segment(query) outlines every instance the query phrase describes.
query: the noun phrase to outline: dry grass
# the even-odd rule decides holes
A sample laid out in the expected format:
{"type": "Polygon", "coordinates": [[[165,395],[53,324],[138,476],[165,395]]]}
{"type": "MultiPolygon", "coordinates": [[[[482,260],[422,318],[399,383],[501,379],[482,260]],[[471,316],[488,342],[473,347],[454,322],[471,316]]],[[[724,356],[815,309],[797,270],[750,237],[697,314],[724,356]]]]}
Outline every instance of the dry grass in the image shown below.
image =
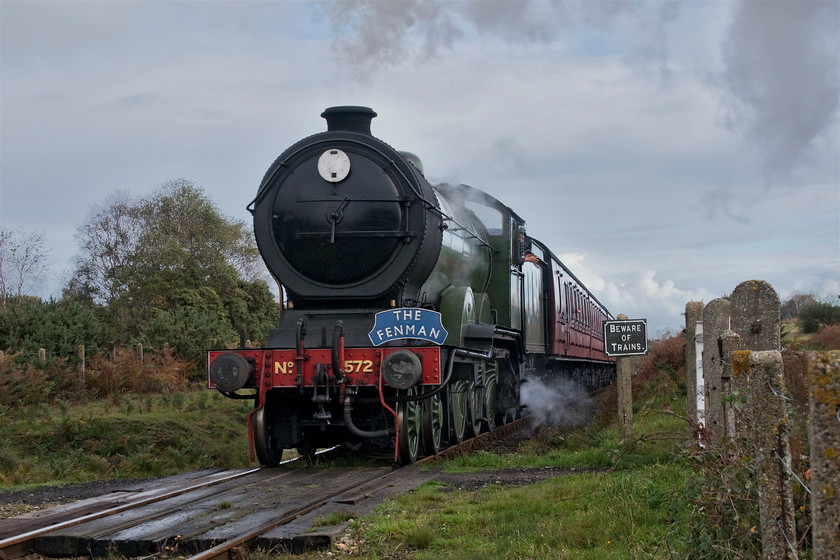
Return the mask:
{"type": "Polygon", "coordinates": [[[840,323],[826,326],[813,337],[813,341],[820,346],[822,350],[840,350],[840,323]]]}
{"type": "Polygon", "coordinates": [[[173,393],[186,389],[187,376],[193,365],[174,356],[172,348],[165,348],[146,355],[142,364],[132,349],[118,349],[114,360],[107,356],[98,355],[92,359],[86,375],[86,387],[93,397],[103,397],[117,393],[125,393],[129,392],[142,394],[157,393],[173,393]]]}

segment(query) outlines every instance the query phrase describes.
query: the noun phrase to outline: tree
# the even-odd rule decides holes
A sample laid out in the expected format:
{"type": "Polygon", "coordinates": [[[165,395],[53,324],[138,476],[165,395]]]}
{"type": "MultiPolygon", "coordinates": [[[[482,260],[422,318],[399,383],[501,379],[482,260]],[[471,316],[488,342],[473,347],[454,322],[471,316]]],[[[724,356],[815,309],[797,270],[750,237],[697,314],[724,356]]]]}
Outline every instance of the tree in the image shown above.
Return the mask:
{"type": "Polygon", "coordinates": [[[197,186],[185,179],[179,179],[165,183],[148,199],[141,202],[138,211],[144,225],[138,245],[138,255],[153,268],[179,268],[188,269],[197,264],[207,272],[232,268],[236,275],[246,280],[255,279],[261,263],[258,251],[251,232],[244,222],[232,220],[222,214],[197,186]]]}
{"type": "Polygon", "coordinates": [[[79,244],[81,251],[75,258],[76,272],[68,287],[69,293],[83,296],[101,304],[115,301],[126,292],[129,281],[128,276],[129,267],[134,257],[142,226],[136,204],[127,192],[118,192],[111,195],[104,205],[93,205],[82,225],[77,227],[75,238],[79,244]]]}
{"type": "Polygon", "coordinates": [[[43,233],[33,232],[28,232],[22,229],[14,230],[7,228],[0,228],[0,309],[6,309],[9,299],[16,298],[19,306],[23,301],[23,296],[28,294],[40,284],[47,270],[47,256],[49,251],[45,247],[45,238],[43,233]]]}
{"type": "Polygon", "coordinates": [[[181,179],[166,183],[150,197],[142,201],[138,207],[138,213],[143,225],[133,257],[131,275],[133,279],[127,291],[135,309],[171,309],[179,304],[197,308],[213,306],[218,299],[228,311],[237,302],[239,281],[254,281],[254,271],[259,268],[260,258],[252,234],[241,221],[232,220],[221,214],[200,188],[188,181],[181,179]]]}
{"type": "Polygon", "coordinates": [[[197,185],[188,180],[179,179],[162,184],[151,196],[132,202],[123,195],[114,196],[104,207],[95,207],[77,231],[80,247],[75,278],[64,293],[87,297],[102,304],[112,344],[141,341],[158,345],[179,333],[178,355],[195,357],[195,348],[203,349],[210,339],[217,339],[217,345],[235,343],[235,332],[241,329],[254,338],[261,337],[275,324],[279,309],[265,281],[256,275],[263,268],[251,230],[242,222],[224,216],[197,185]],[[192,348],[187,348],[184,333],[192,333],[192,348]]]}
{"type": "Polygon", "coordinates": [[[804,307],[817,303],[817,301],[813,294],[807,294],[795,293],[790,296],[790,298],[781,305],[781,319],[786,320],[799,318],[800,314],[804,307]]]}

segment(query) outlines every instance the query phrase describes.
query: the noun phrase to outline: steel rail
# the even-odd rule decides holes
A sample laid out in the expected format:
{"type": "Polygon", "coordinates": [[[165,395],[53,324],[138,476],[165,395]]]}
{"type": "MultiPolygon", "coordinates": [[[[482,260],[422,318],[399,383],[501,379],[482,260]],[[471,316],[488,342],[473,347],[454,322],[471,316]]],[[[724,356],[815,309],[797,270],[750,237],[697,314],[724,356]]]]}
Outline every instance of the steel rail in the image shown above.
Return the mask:
{"type": "MultiPolygon", "coordinates": [[[[104,510],[29,531],[15,536],[0,540],[0,560],[8,560],[15,557],[17,552],[24,552],[30,548],[25,544],[37,537],[56,531],[71,527],[87,522],[117,514],[128,510],[141,507],[185,494],[197,490],[245,477],[265,469],[265,467],[258,467],[186,487],[159,495],[132,501],[104,510]],[[11,554],[7,554],[6,551],[15,551],[11,554]]],[[[283,465],[299,461],[300,457],[296,457],[278,463],[283,465]]],[[[338,446],[318,451],[316,455],[324,454],[334,450],[338,446]]]]}
{"type": "Polygon", "coordinates": [[[286,524],[323,506],[336,497],[346,493],[356,487],[383,480],[389,477],[394,476],[402,470],[398,468],[369,480],[349,484],[314,502],[296,509],[282,518],[274,520],[235,538],[223,542],[204,551],[187,558],[186,560],[224,560],[228,558],[227,552],[237,546],[245,544],[261,535],[278,527],[286,524]]]}
{"type": "Polygon", "coordinates": [[[437,454],[419,460],[412,464],[383,474],[368,481],[357,484],[352,484],[325,497],[312,504],[306,505],[279,519],[275,520],[238,537],[223,542],[211,548],[187,558],[186,560],[227,560],[229,551],[235,547],[247,544],[261,535],[278,527],[287,524],[304,515],[324,505],[336,497],[347,492],[354,487],[385,479],[413,466],[426,464],[458,454],[459,450],[466,452],[475,450],[477,446],[489,444],[529,426],[530,418],[526,416],[469,439],[459,444],[449,447],[437,454]]]}
{"type": "MultiPolygon", "coordinates": [[[[212,486],[247,476],[262,470],[260,467],[196,484],[156,496],[128,502],[118,506],[72,519],[50,525],[15,536],[0,540],[0,555],[5,550],[51,532],[71,527],[89,521],[111,516],[124,511],[155,503],[193,491],[212,486]]],[[[296,460],[292,459],[286,462],[296,460]]]]}

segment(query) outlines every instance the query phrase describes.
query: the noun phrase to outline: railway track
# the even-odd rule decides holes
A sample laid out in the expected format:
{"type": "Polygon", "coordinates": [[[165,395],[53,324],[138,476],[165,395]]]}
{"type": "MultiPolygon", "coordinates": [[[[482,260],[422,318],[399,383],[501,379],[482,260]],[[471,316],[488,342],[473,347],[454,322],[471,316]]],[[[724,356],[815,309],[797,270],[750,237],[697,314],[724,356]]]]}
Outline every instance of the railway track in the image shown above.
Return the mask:
{"type": "Polygon", "coordinates": [[[54,508],[36,515],[0,520],[0,560],[11,560],[30,553],[58,557],[103,556],[116,553],[126,557],[149,556],[164,553],[191,556],[191,560],[227,559],[231,550],[255,547],[296,551],[327,546],[347,527],[346,519],[367,514],[383,499],[406,492],[435,477],[436,471],[426,468],[432,461],[489,447],[528,428],[527,418],[488,432],[409,467],[372,466],[345,468],[302,468],[287,461],[279,467],[217,472],[207,471],[174,476],[134,491],[123,491],[54,508]],[[340,520],[329,526],[323,524],[330,518],[340,520]]]}

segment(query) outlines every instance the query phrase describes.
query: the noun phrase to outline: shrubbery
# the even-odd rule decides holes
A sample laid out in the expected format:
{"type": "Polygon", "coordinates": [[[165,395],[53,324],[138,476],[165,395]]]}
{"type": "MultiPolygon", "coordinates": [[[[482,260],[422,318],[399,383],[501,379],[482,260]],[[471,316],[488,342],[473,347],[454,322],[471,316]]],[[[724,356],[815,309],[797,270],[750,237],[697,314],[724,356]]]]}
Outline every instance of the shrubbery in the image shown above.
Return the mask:
{"type": "Polygon", "coordinates": [[[114,349],[114,356],[107,353],[98,353],[86,359],[86,366],[83,377],[78,364],[72,365],[64,358],[52,359],[41,365],[36,360],[26,359],[19,354],[7,356],[0,361],[0,406],[19,407],[35,404],[49,404],[59,401],[76,402],[128,393],[147,394],[173,393],[187,389],[189,376],[194,370],[193,364],[175,356],[172,348],[166,346],[152,351],[145,351],[142,363],[133,349],[124,348],[114,349]]]}
{"type": "Polygon", "coordinates": [[[799,315],[800,326],[803,332],[810,334],[816,333],[823,327],[840,323],[840,305],[824,302],[814,302],[803,307],[799,315]]]}
{"type": "Polygon", "coordinates": [[[72,363],[80,345],[95,347],[101,343],[101,323],[94,309],[72,299],[51,300],[44,302],[36,298],[26,298],[19,306],[13,305],[0,312],[0,351],[20,353],[31,356],[36,354],[40,348],[44,348],[49,356],[67,357],[72,363]]]}
{"type": "Polygon", "coordinates": [[[144,346],[159,349],[168,344],[175,358],[192,363],[186,373],[196,378],[204,377],[207,349],[237,345],[240,330],[252,341],[264,340],[269,330],[277,325],[280,307],[265,280],[261,276],[263,269],[253,235],[243,222],[225,217],[196,184],[181,178],[164,184],[149,197],[135,201],[126,195],[114,195],[102,206],[94,206],[77,231],[80,252],[76,257],[76,268],[60,300],[43,301],[26,295],[9,299],[4,291],[0,313],[0,351],[15,355],[15,362],[21,364],[20,375],[27,376],[26,360],[34,362],[40,348],[45,349],[50,368],[54,359],[63,359],[68,373],[78,368],[78,346],[84,346],[88,358],[122,347],[144,346]]]}

